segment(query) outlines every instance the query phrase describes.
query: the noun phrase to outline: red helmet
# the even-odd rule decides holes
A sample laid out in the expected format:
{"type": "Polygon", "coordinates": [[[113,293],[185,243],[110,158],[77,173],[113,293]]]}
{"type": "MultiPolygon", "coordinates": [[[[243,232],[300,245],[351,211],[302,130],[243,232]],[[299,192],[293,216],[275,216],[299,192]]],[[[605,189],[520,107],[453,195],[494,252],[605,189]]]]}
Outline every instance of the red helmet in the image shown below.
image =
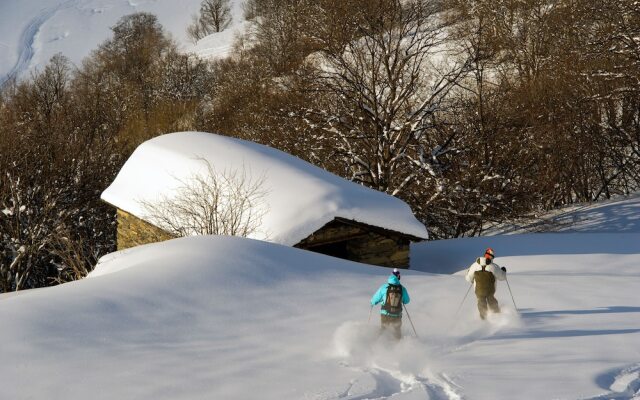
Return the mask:
{"type": "Polygon", "coordinates": [[[494,257],[494,252],[492,248],[487,248],[485,252],[484,257],[487,258],[493,259],[494,257]]]}

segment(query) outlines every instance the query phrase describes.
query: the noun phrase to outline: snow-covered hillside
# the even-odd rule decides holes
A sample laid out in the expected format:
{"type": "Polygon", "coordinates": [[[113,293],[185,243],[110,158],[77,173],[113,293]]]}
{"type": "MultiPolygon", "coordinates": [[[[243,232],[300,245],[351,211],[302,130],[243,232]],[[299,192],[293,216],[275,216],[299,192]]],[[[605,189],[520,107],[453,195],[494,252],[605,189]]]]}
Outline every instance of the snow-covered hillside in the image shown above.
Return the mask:
{"type": "Polygon", "coordinates": [[[135,248],[105,256],[90,278],[52,288],[24,292],[0,298],[0,343],[0,373],[6,398],[125,399],[578,399],[632,399],[640,397],[640,233],[516,235],[422,243],[411,249],[418,262],[401,276],[413,300],[407,307],[419,337],[415,337],[406,315],[403,327],[404,339],[398,343],[378,334],[379,319],[375,313],[369,322],[369,298],[388,275],[389,269],[358,264],[274,244],[232,237],[191,237],[135,248]],[[468,287],[461,270],[454,274],[435,274],[430,271],[463,269],[489,244],[497,251],[496,262],[508,268],[508,282],[518,308],[517,313],[505,282],[499,282],[497,297],[504,311],[486,321],[479,320],[472,293],[459,308],[468,287]]]}
{"type": "Polygon", "coordinates": [[[519,223],[503,224],[493,227],[485,231],[485,235],[510,234],[517,234],[529,232],[579,232],[602,233],[608,232],[612,233],[629,232],[640,233],[640,193],[636,193],[625,198],[621,198],[604,201],[593,204],[580,204],[553,211],[532,220],[524,220],[519,223]]]}
{"type": "Polygon", "coordinates": [[[411,268],[438,273],[454,273],[469,263],[471,255],[458,250],[462,247],[474,248],[478,256],[488,247],[496,248],[499,257],[564,255],[581,254],[637,254],[640,250],[638,239],[640,232],[640,192],[630,196],[597,203],[578,205],[554,211],[538,218],[534,221],[524,220],[519,223],[505,224],[488,229],[483,237],[444,240],[418,244],[413,247],[411,268]]]}
{"type": "Polygon", "coordinates": [[[242,0],[231,0],[232,16],[232,25],[226,31],[206,37],[206,43],[193,45],[187,36],[186,30],[191,21],[192,16],[198,12],[202,0],[21,0],[1,0],[0,5],[0,84],[10,76],[27,77],[36,69],[42,69],[53,55],[60,52],[77,65],[96,47],[111,36],[110,27],[116,24],[122,16],[137,12],[148,12],[157,16],[159,21],[177,42],[183,51],[203,52],[206,56],[223,56],[229,50],[233,37],[231,33],[243,25],[242,0]]]}

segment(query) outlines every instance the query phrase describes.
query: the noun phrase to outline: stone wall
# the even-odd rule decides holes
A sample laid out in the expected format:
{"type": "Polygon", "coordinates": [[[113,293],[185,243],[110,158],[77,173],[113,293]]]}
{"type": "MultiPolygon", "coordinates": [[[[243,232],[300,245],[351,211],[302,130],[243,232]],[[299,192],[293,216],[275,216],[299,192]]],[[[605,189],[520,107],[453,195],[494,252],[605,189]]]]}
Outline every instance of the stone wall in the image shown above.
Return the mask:
{"type": "Polygon", "coordinates": [[[169,233],[130,214],[119,209],[117,211],[117,249],[121,250],[139,245],[167,240],[174,238],[169,233]]]}
{"type": "Polygon", "coordinates": [[[410,244],[409,240],[399,238],[385,237],[375,233],[370,233],[365,237],[348,241],[347,246],[349,253],[353,255],[355,261],[375,265],[402,268],[408,268],[410,261],[410,244]]]}
{"type": "Polygon", "coordinates": [[[360,224],[354,221],[350,222],[334,220],[317,231],[296,245],[297,247],[362,263],[391,267],[409,268],[409,261],[410,239],[400,234],[379,228],[370,227],[364,224],[360,224]]]}
{"type": "MultiPolygon", "coordinates": [[[[363,263],[390,267],[409,268],[410,242],[409,238],[397,233],[351,221],[334,220],[323,227],[299,243],[295,247],[363,263]]],[[[117,248],[121,250],[139,245],[163,241],[174,238],[169,233],[126,212],[118,209],[117,214],[117,248]]]]}

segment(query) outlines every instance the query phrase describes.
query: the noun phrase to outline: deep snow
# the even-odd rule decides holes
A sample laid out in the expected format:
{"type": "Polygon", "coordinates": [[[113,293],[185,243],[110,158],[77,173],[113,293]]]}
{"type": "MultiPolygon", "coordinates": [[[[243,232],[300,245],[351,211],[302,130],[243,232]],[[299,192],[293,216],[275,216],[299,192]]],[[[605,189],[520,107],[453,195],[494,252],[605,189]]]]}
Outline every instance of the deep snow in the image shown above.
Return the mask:
{"type": "MultiPolygon", "coordinates": [[[[420,338],[413,337],[410,323],[405,317],[404,338],[399,344],[378,335],[378,314],[369,317],[369,298],[387,276],[388,269],[362,265],[269,243],[229,237],[195,237],[139,247],[105,256],[91,278],[55,287],[0,295],[0,374],[1,398],[30,399],[371,399],[640,399],[640,197],[627,199],[558,212],[545,219],[553,223],[494,229],[488,233],[519,233],[543,230],[563,233],[521,234],[422,243],[412,247],[412,270],[404,272],[402,280],[413,298],[407,308],[420,338]],[[462,302],[468,287],[461,271],[488,246],[495,248],[498,263],[509,268],[509,287],[500,282],[497,297],[504,311],[487,322],[479,321],[472,293],[462,302]],[[519,309],[516,313],[509,288],[519,309]]],[[[124,15],[139,11],[153,12],[184,50],[214,57],[227,55],[233,36],[229,30],[191,45],[184,31],[201,0],[1,0],[0,5],[0,84],[10,75],[26,77],[60,51],[77,64],[111,34],[109,28],[124,15]]],[[[233,0],[235,29],[242,29],[241,2],[233,0]]]]}
{"type": "Polygon", "coordinates": [[[422,243],[413,247],[412,254],[427,261],[402,274],[412,299],[407,308],[420,338],[415,338],[407,318],[403,324],[404,339],[399,343],[378,335],[379,320],[375,312],[369,321],[369,298],[388,275],[389,269],[363,265],[269,243],[232,237],[192,237],[139,247],[105,256],[90,278],[52,288],[30,291],[0,299],[0,317],[5,323],[0,331],[0,373],[6,398],[125,399],[547,399],[634,399],[640,388],[640,234],[639,233],[519,235],[422,243]],[[497,252],[496,262],[509,268],[508,282],[519,310],[516,314],[506,282],[499,282],[497,297],[504,311],[485,322],[478,319],[472,293],[456,313],[468,287],[461,271],[451,275],[425,272],[470,263],[489,242],[497,252]]]}

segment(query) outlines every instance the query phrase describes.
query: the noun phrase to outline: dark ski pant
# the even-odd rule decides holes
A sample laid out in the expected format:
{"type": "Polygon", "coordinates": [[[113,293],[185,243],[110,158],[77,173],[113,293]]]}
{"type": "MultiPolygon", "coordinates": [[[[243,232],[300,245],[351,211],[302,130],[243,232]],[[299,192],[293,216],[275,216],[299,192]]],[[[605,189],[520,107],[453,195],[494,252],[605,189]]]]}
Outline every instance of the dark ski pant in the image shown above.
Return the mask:
{"type": "Polygon", "coordinates": [[[495,313],[499,313],[500,309],[497,301],[493,294],[486,295],[476,294],[477,298],[477,305],[480,315],[481,319],[486,319],[487,313],[489,309],[495,313]]]}
{"type": "Polygon", "coordinates": [[[397,317],[394,317],[383,314],[381,314],[381,332],[387,330],[391,332],[397,340],[401,339],[401,332],[402,320],[401,316],[397,317]]]}

